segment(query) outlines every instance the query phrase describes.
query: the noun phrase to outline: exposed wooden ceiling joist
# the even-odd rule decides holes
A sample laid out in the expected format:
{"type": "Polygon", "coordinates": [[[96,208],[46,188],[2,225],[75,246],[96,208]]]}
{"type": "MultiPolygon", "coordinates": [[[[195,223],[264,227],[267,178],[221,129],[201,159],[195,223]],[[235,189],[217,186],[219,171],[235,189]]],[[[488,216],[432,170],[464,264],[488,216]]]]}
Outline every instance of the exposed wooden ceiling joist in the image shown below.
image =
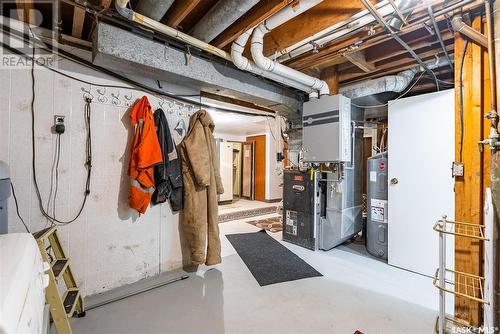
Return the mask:
{"type": "Polygon", "coordinates": [[[177,28],[182,21],[197,7],[201,0],[176,0],[165,16],[162,20],[162,23],[172,27],[177,28]]]}
{"type": "Polygon", "coordinates": [[[286,6],[294,0],[264,0],[255,6],[241,17],[227,29],[213,40],[211,44],[219,48],[223,48],[232,42],[239,36],[250,28],[254,27],[286,6]]]}
{"type": "Polygon", "coordinates": [[[17,15],[18,15],[19,20],[27,23],[34,24],[35,24],[35,19],[36,19],[34,15],[31,15],[34,8],[34,6],[33,1],[16,0],[17,15]]]}
{"type": "Polygon", "coordinates": [[[365,72],[371,72],[375,70],[376,69],[375,65],[371,62],[368,62],[366,59],[364,50],[360,51],[357,51],[343,54],[343,55],[347,60],[360,69],[365,72]]]}
{"type": "Polygon", "coordinates": [[[99,3],[100,1],[100,6],[104,8],[109,8],[111,5],[113,1],[114,0],[100,0],[99,3]]]}
{"type": "Polygon", "coordinates": [[[80,39],[82,36],[85,18],[86,12],[85,10],[79,7],[75,6],[74,9],[73,18],[72,33],[71,35],[76,38],[80,39]]]}
{"type": "Polygon", "coordinates": [[[327,28],[334,24],[351,17],[355,13],[365,9],[360,1],[346,0],[326,0],[307,11],[282,25],[278,27],[265,36],[264,45],[264,54],[268,56],[279,50],[285,48],[327,28]]]}
{"type": "MultiPolygon", "coordinates": [[[[409,54],[405,54],[396,60],[385,61],[385,64],[377,64],[377,71],[369,74],[361,71],[356,68],[341,72],[340,77],[340,81],[343,82],[356,80],[363,79],[368,79],[377,77],[388,74],[402,71],[406,69],[414,67],[418,65],[415,61],[409,54]]],[[[436,59],[435,56],[440,54],[441,49],[434,49],[430,48],[432,49],[421,52],[417,52],[420,58],[425,62],[429,62],[436,59]]],[[[449,53],[453,53],[454,50],[453,45],[448,45],[447,49],[449,53]]]]}

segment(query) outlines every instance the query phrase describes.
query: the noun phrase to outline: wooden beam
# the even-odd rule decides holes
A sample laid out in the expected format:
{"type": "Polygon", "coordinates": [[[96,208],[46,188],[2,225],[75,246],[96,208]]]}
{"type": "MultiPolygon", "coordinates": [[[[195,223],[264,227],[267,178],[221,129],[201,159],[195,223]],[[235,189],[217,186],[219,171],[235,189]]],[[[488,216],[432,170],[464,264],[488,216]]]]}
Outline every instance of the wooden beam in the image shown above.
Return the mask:
{"type": "Polygon", "coordinates": [[[194,10],[201,0],[176,0],[165,16],[162,20],[162,24],[163,23],[171,27],[175,28],[194,10]]]}
{"type": "Polygon", "coordinates": [[[339,66],[336,65],[326,68],[321,72],[321,76],[320,76],[322,80],[326,81],[330,90],[330,95],[334,95],[338,94],[339,90],[339,78],[338,67],[339,66]]]}
{"type": "Polygon", "coordinates": [[[105,8],[109,8],[111,5],[113,1],[114,0],[100,0],[99,2],[101,7],[105,8]]]}
{"type": "Polygon", "coordinates": [[[360,1],[344,0],[327,0],[317,5],[282,25],[276,28],[271,32],[265,36],[264,43],[264,54],[268,56],[280,50],[290,46],[308,37],[329,27],[334,24],[350,17],[354,14],[364,9],[360,1]]]}
{"type": "Polygon", "coordinates": [[[230,43],[247,30],[254,27],[286,6],[294,0],[265,0],[260,2],[236,21],[212,41],[211,44],[219,48],[223,48],[230,43]]]}
{"type": "Polygon", "coordinates": [[[16,3],[17,12],[18,18],[20,21],[28,23],[33,25],[36,24],[36,19],[34,11],[34,5],[32,0],[31,1],[27,1],[17,0],[16,3]]]}
{"type": "Polygon", "coordinates": [[[200,94],[203,97],[209,98],[210,99],[232,104],[243,107],[262,111],[270,113],[276,113],[273,110],[253,103],[221,95],[219,95],[208,92],[201,91],[200,94]]]}
{"type": "Polygon", "coordinates": [[[86,11],[80,7],[74,6],[73,20],[72,31],[72,36],[76,38],[81,39],[83,31],[84,24],[86,13],[86,11]]]}
{"type": "Polygon", "coordinates": [[[368,73],[369,72],[375,71],[376,68],[373,62],[367,62],[365,56],[365,52],[363,51],[358,51],[354,52],[348,53],[343,54],[344,57],[354,65],[361,69],[363,71],[368,73]]]}
{"type": "MultiPolygon", "coordinates": [[[[405,65],[407,69],[418,65],[412,56],[406,53],[398,57],[389,59],[380,64],[377,64],[377,71],[369,74],[371,75],[366,75],[366,73],[361,71],[354,67],[346,71],[342,71],[340,74],[340,81],[342,82],[355,80],[363,78],[364,79],[372,77],[380,76],[388,71],[394,71],[398,72],[402,70],[405,65]]],[[[421,50],[416,50],[420,58],[425,61],[432,61],[432,59],[435,59],[435,55],[440,55],[440,51],[443,52],[440,48],[438,49],[428,48],[421,50]]],[[[453,45],[448,45],[447,49],[449,53],[453,53],[453,45]]]]}
{"type": "MultiPolygon", "coordinates": [[[[483,224],[483,200],[485,173],[489,173],[484,164],[485,154],[479,150],[478,142],[484,139],[484,123],[485,93],[489,91],[486,87],[484,73],[488,67],[484,60],[484,52],[481,47],[473,43],[469,43],[464,62],[462,82],[463,99],[463,113],[464,131],[461,135],[460,88],[460,68],[464,39],[457,33],[455,37],[455,48],[456,116],[456,161],[462,160],[464,167],[464,177],[455,180],[455,220],[476,224],[483,224]],[[460,140],[463,134],[463,141],[460,140]]],[[[455,270],[475,275],[482,275],[482,244],[477,240],[455,237],[455,270]]],[[[473,325],[477,326],[481,324],[482,316],[481,306],[477,302],[455,295],[455,316],[473,325]]],[[[481,31],[481,17],[476,17],[473,21],[472,25],[474,29],[481,31]]]]}

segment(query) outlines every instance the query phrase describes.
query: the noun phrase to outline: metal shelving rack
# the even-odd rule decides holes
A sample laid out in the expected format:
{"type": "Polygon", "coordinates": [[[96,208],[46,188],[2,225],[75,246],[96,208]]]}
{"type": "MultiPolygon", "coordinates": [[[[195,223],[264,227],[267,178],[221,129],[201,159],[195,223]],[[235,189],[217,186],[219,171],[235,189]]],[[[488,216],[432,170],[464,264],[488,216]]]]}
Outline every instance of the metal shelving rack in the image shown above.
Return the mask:
{"type": "Polygon", "coordinates": [[[483,304],[490,304],[485,298],[484,290],[485,282],[484,277],[479,276],[457,271],[446,268],[446,239],[447,235],[451,235],[483,241],[489,241],[485,236],[484,225],[480,225],[468,223],[452,221],[447,220],[447,216],[445,214],[441,219],[437,221],[433,228],[439,235],[439,267],[436,271],[433,283],[440,291],[439,316],[438,326],[439,330],[439,334],[446,334],[446,319],[455,322],[458,320],[453,317],[446,317],[445,298],[447,293],[456,295],[470,299],[483,304]]]}

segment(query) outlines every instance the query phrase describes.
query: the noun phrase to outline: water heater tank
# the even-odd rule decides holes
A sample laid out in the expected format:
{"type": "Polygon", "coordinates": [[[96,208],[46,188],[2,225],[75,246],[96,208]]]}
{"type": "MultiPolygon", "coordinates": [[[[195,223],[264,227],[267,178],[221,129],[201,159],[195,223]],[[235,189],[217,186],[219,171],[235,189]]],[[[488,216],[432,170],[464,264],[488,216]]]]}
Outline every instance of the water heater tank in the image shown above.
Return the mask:
{"type": "Polygon", "coordinates": [[[388,178],[387,167],[388,169],[387,151],[369,158],[367,166],[368,173],[367,196],[367,205],[366,242],[366,246],[369,253],[377,257],[387,260],[388,244],[387,238],[388,234],[387,228],[388,226],[388,214],[387,210],[388,206],[388,178]]]}

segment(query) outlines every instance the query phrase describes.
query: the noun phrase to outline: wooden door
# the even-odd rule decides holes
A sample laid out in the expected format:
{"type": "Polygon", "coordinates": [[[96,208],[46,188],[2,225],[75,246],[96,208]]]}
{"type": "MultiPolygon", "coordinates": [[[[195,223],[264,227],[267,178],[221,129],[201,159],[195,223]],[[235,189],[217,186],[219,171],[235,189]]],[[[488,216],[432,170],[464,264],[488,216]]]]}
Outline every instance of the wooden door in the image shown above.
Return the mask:
{"type": "Polygon", "coordinates": [[[253,180],[254,196],[254,200],[265,201],[266,175],[266,135],[260,135],[258,136],[247,137],[247,142],[254,142],[254,176],[253,180]]]}

